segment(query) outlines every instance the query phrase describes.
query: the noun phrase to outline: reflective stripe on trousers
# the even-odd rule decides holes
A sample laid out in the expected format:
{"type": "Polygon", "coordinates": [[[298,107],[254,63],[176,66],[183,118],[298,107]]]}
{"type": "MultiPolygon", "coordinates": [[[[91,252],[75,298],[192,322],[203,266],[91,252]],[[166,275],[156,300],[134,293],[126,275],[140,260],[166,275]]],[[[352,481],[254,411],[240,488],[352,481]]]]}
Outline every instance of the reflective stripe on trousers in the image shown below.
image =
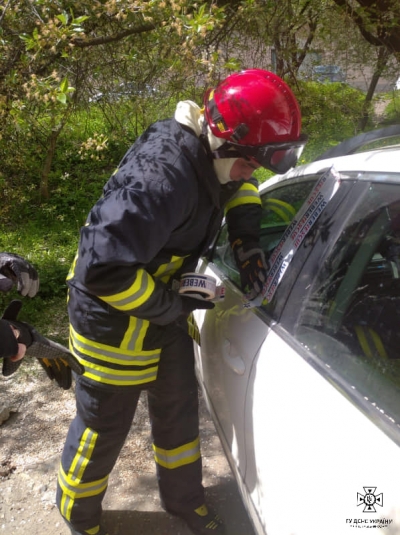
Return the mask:
{"type": "MultiPolygon", "coordinates": [[[[94,530],[100,522],[102,501],[107,488],[108,477],[116,461],[130,429],[142,388],[134,386],[128,387],[107,387],[78,378],[76,385],[77,414],[70,427],[62,456],[58,479],[57,504],[62,515],[78,530],[94,530]]],[[[198,394],[194,368],[193,340],[179,327],[171,328],[169,338],[162,349],[157,380],[147,387],[149,412],[153,438],[153,446],[161,498],[167,508],[176,512],[192,510],[204,504],[198,421],[198,394]]]]}

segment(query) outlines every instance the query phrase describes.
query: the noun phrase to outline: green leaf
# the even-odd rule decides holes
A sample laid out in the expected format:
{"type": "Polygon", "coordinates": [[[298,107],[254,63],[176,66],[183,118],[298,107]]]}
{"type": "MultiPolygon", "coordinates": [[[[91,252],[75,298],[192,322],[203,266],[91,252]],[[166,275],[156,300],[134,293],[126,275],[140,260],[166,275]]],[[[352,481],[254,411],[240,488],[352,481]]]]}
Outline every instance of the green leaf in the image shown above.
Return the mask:
{"type": "Polygon", "coordinates": [[[60,85],[60,90],[62,93],[66,93],[67,92],[69,87],[68,79],[66,76],[62,81],[60,85]]]}
{"type": "Polygon", "coordinates": [[[64,13],[64,14],[57,15],[56,18],[62,22],[62,24],[67,25],[68,21],[68,15],[64,13]]]}
{"type": "Polygon", "coordinates": [[[80,24],[86,20],[90,18],[87,16],[82,16],[80,17],[79,17],[75,19],[73,19],[72,24],[80,24]]]}
{"type": "Polygon", "coordinates": [[[67,102],[67,97],[65,93],[61,93],[57,95],[57,100],[63,104],[66,104],[67,102]]]}

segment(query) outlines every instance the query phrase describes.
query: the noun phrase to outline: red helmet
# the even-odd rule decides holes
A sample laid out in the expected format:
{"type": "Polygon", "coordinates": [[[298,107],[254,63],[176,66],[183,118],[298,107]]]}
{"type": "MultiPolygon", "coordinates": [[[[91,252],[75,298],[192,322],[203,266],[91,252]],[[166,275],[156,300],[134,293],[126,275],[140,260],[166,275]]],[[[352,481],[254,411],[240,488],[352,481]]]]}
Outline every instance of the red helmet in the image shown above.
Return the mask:
{"type": "Polygon", "coordinates": [[[285,172],[295,165],[307,140],[306,136],[300,135],[301,127],[301,114],[296,98],[286,83],[274,73],[260,69],[249,69],[230,75],[215,88],[208,90],[205,96],[205,118],[214,136],[227,140],[221,149],[216,150],[216,157],[232,157],[232,149],[236,150],[240,157],[253,158],[261,165],[279,173],[285,172]]]}

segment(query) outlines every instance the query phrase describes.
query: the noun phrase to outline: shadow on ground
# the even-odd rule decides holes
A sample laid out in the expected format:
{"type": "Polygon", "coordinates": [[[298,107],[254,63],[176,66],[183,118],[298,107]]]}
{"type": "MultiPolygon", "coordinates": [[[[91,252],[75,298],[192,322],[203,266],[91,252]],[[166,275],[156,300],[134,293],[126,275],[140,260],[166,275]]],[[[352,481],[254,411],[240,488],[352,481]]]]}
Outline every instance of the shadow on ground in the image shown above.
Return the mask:
{"type": "MultiPolygon", "coordinates": [[[[112,535],[193,535],[182,520],[163,511],[160,509],[153,511],[122,510],[114,509],[104,511],[103,522],[112,535]]],[[[236,485],[233,480],[228,480],[216,486],[207,489],[207,502],[211,504],[220,515],[224,522],[227,535],[255,535],[248,518],[238,494],[236,485]]]]}

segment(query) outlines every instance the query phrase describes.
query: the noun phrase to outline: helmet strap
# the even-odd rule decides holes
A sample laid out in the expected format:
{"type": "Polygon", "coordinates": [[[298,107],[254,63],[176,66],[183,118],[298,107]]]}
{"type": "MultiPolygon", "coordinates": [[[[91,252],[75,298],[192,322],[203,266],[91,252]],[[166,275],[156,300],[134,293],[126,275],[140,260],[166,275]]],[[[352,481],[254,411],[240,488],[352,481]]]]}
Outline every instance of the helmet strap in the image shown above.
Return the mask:
{"type": "Polygon", "coordinates": [[[207,131],[207,122],[205,118],[204,119],[202,127],[202,131],[199,137],[200,141],[203,145],[206,151],[207,155],[212,161],[213,157],[214,159],[213,152],[211,149],[207,131]]]}
{"type": "Polygon", "coordinates": [[[237,143],[238,142],[246,136],[249,132],[249,127],[244,123],[240,123],[235,129],[232,135],[231,134],[231,139],[232,141],[237,143]]]}
{"type": "Polygon", "coordinates": [[[235,149],[233,150],[229,147],[233,147],[232,146],[229,142],[226,142],[211,153],[214,159],[238,158],[239,158],[243,157],[239,151],[235,149]]]}
{"type": "MultiPolygon", "coordinates": [[[[208,135],[208,124],[205,118],[204,119],[202,127],[202,131],[199,138],[205,149],[207,154],[210,159],[222,159],[239,158],[243,157],[238,150],[232,150],[232,146],[229,141],[225,141],[221,146],[214,150],[211,149],[210,143],[208,135]]],[[[247,130],[247,125],[239,125],[246,127],[247,130]]]]}

